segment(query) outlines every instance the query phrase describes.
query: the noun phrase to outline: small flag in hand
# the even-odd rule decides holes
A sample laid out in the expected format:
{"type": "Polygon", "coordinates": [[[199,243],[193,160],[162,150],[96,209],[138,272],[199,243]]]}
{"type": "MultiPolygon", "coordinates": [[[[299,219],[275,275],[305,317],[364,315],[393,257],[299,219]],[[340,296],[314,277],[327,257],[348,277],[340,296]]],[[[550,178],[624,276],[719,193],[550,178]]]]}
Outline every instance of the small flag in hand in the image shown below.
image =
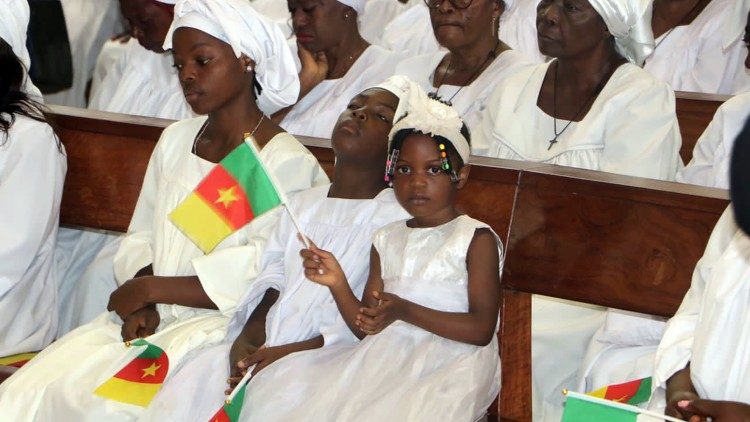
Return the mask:
{"type": "Polygon", "coordinates": [[[142,339],[131,342],[129,347],[139,347],[146,346],[144,350],[111,378],[103,383],[95,390],[94,394],[110,400],[146,407],[157,393],[161,387],[168,372],[169,362],[167,354],[160,348],[142,339]]]}
{"type": "Polygon", "coordinates": [[[224,404],[210,420],[210,422],[238,422],[243,403],[245,393],[246,383],[237,392],[233,399],[227,403],[224,404]]]}
{"type": "Polygon", "coordinates": [[[267,172],[252,138],[248,136],[245,140],[219,163],[211,171],[198,185],[192,193],[170,213],[169,218],[182,232],[206,254],[210,252],[223,240],[255,218],[283,203],[282,195],[274,184],[272,176],[267,172]]]}

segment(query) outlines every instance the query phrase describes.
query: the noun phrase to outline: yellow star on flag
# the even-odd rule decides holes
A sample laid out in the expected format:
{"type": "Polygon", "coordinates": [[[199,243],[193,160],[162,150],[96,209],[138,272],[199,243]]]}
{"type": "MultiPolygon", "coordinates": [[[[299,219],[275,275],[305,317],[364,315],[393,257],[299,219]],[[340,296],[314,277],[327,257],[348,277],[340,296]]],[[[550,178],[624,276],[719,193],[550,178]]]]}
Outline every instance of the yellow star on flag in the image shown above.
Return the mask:
{"type": "Polygon", "coordinates": [[[157,371],[161,366],[156,364],[154,361],[150,366],[145,368],[141,369],[143,372],[143,374],[141,378],[145,378],[147,376],[155,376],[157,371]]]}
{"type": "Polygon", "coordinates": [[[238,197],[235,190],[237,186],[232,186],[226,189],[218,189],[218,193],[219,197],[214,203],[220,203],[224,205],[225,209],[229,207],[235,201],[239,200],[239,195],[238,197]]]}

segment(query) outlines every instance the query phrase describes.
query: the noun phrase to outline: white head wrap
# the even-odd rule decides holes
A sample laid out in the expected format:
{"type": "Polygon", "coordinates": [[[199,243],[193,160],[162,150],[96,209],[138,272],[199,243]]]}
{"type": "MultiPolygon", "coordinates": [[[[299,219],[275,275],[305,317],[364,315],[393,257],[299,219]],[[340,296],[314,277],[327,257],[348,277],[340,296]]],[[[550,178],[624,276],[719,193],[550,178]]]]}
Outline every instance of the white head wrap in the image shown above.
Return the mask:
{"type": "Polygon", "coordinates": [[[394,114],[393,122],[396,123],[408,113],[411,107],[410,104],[425,94],[421,86],[405,76],[401,75],[396,75],[371,88],[379,88],[384,89],[396,95],[399,99],[399,103],[394,114]]]}
{"type": "Polygon", "coordinates": [[[175,30],[181,27],[189,27],[197,29],[223,41],[230,45],[238,58],[244,53],[255,62],[255,75],[262,88],[262,92],[258,100],[259,107],[264,113],[271,114],[296,102],[300,88],[299,80],[294,60],[285,38],[276,24],[271,22],[254,10],[248,0],[177,0],[175,7],[175,16],[174,21],[165,39],[164,50],[172,49],[172,37],[175,30]]]}
{"type": "Polygon", "coordinates": [[[456,110],[452,107],[430,98],[422,91],[410,96],[412,100],[409,105],[410,109],[408,114],[394,125],[389,134],[389,149],[395,135],[400,131],[406,129],[411,129],[430,136],[440,136],[448,140],[455,148],[464,163],[468,163],[470,155],[470,146],[468,141],[461,132],[464,123],[456,110]]]}
{"type": "Polygon", "coordinates": [[[175,5],[177,1],[178,0],[155,0],[158,2],[166,4],[175,5]]]}
{"type": "Polygon", "coordinates": [[[651,26],[652,8],[652,0],[588,0],[592,6],[603,19],[609,31],[615,38],[617,51],[632,63],[642,67],[645,60],[654,50],[654,40],[651,26]]]}
{"type": "Polygon", "coordinates": [[[30,15],[30,9],[27,0],[4,0],[3,11],[0,15],[0,37],[10,45],[16,55],[28,70],[30,66],[30,60],[29,53],[26,46],[27,31],[30,15]]]}
{"type": "Polygon", "coordinates": [[[359,17],[361,17],[364,13],[365,8],[366,0],[338,0],[339,2],[348,6],[354,9],[359,17]]]}
{"type": "Polygon", "coordinates": [[[724,30],[724,34],[722,46],[725,49],[743,37],[744,32],[747,22],[748,13],[750,10],[750,0],[735,0],[732,11],[727,16],[727,21],[723,26],[724,30]]]}

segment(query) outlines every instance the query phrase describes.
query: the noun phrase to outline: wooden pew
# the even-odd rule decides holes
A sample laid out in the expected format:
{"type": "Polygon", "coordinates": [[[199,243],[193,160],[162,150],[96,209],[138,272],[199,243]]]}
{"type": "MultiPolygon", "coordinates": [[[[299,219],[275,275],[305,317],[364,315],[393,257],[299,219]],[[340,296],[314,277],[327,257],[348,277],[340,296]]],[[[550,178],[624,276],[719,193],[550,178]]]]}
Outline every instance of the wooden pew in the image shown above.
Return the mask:
{"type": "Polygon", "coordinates": [[[721,104],[731,97],[726,95],[708,94],[685,92],[675,92],[676,98],[676,112],[682,138],[682,145],[680,150],[680,154],[685,164],[688,164],[692,157],[693,150],[699,138],[712,119],[716,111],[721,104]]]}
{"type": "MultiPolygon", "coordinates": [[[[667,316],[678,303],[713,224],[726,203],[722,191],[539,164],[474,157],[470,182],[461,193],[459,206],[467,213],[490,224],[506,245],[506,263],[503,279],[504,290],[500,332],[503,379],[502,397],[497,407],[503,420],[526,420],[531,419],[530,340],[530,293],[536,293],[667,316]],[[636,290],[654,273],[660,276],[651,280],[670,296],[670,308],[663,308],[649,296],[650,291],[636,290]],[[667,236],[648,231],[656,224],[648,224],[648,217],[665,224],[667,236]],[[641,295],[639,299],[605,296],[602,292],[641,295]],[[680,222],[690,223],[684,234],[680,229],[680,222]],[[592,281],[597,281],[597,289],[586,289],[592,281]],[[654,249],[646,249],[638,242],[646,242],[654,249]],[[682,236],[679,241],[669,237],[676,234],[682,236]],[[584,238],[581,228],[589,228],[584,238]],[[639,274],[638,265],[645,265],[639,274]],[[679,245],[685,252],[675,250],[679,245]]],[[[148,158],[167,121],[54,107],[54,122],[68,153],[69,170],[63,197],[61,224],[123,232],[127,228],[140,188],[148,158]]],[[[330,174],[334,157],[326,140],[301,138],[330,174]]]]}
{"type": "Polygon", "coordinates": [[[501,331],[502,383],[500,413],[505,419],[531,421],[531,293],[666,317],[673,315],[689,286],[694,266],[702,254],[713,226],[728,204],[726,191],[561,167],[550,167],[521,172],[510,229],[503,275],[503,302],[501,312],[501,331]]]}

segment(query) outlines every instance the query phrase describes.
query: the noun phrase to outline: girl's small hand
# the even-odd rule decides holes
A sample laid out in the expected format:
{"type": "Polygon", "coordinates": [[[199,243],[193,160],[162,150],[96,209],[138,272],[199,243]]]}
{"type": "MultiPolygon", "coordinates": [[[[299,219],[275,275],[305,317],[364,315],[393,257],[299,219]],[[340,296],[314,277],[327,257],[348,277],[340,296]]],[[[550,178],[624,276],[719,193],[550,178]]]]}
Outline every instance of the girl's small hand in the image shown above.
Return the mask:
{"type": "Polygon", "coordinates": [[[355,323],[363,332],[369,335],[377,334],[394,322],[394,321],[402,319],[407,302],[396,295],[390,293],[374,291],[373,294],[374,299],[379,303],[377,306],[361,308],[355,323]]]}
{"type": "Polygon", "coordinates": [[[153,276],[146,276],[129,280],[119,287],[111,294],[107,307],[107,311],[115,311],[124,321],[130,314],[151,304],[147,300],[147,287],[153,276]]]}
{"type": "Polygon", "coordinates": [[[726,401],[719,401],[698,399],[689,401],[681,401],[676,405],[680,408],[693,415],[689,419],[690,422],[702,422],[707,421],[709,417],[715,422],[745,422],[750,421],[750,405],[745,403],[726,401]]]}
{"type": "Polygon", "coordinates": [[[302,257],[305,275],[309,280],[328,287],[334,287],[342,284],[347,284],[346,277],[337,260],[334,255],[329,252],[320,249],[312,243],[310,243],[310,249],[304,249],[299,252],[302,257]]]}
{"type": "Polygon", "coordinates": [[[686,401],[696,400],[700,398],[695,392],[689,391],[676,391],[667,398],[665,413],[668,416],[676,417],[688,421],[692,414],[687,410],[678,406],[678,403],[686,401]]]}

